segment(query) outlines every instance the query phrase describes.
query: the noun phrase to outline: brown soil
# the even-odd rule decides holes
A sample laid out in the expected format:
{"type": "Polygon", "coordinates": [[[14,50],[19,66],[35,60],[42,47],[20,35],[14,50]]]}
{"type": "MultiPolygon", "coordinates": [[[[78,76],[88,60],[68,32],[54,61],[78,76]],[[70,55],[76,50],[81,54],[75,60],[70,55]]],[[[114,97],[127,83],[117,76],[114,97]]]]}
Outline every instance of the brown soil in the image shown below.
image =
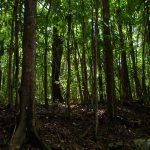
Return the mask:
{"type": "MultiPolygon", "coordinates": [[[[94,119],[94,114],[92,109],[88,109],[84,106],[78,105],[71,105],[71,111],[70,118],[68,118],[67,111],[64,105],[51,105],[47,110],[41,105],[36,106],[37,127],[40,137],[46,144],[51,146],[52,149],[61,150],[112,150],[123,150],[121,149],[134,150],[135,146],[132,140],[139,138],[150,138],[150,111],[149,107],[139,106],[141,105],[125,106],[118,106],[117,111],[117,116],[115,122],[115,124],[108,127],[107,122],[107,115],[105,106],[99,106],[99,121],[98,136],[96,141],[94,135],[94,126],[95,128],[94,119]]],[[[0,150],[8,150],[8,146],[15,126],[15,111],[10,112],[6,107],[0,105],[0,150]]],[[[25,143],[23,150],[37,150],[39,149],[32,146],[27,143],[25,143]]]]}

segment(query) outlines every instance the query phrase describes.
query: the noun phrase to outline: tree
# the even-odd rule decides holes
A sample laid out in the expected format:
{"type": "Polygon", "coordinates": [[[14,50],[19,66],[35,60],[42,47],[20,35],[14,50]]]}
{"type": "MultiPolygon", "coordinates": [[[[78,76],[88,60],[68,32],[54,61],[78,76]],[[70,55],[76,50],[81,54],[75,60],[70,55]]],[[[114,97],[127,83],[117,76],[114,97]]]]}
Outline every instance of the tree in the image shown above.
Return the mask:
{"type": "Polygon", "coordinates": [[[10,150],[20,150],[23,144],[27,139],[33,144],[44,150],[48,149],[40,140],[36,131],[35,124],[34,108],[35,98],[35,57],[36,31],[36,0],[25,0],[24,24],[23,41],[23,51],[22,72],[21,84],[20,93],[20,114],[19,123],[10,143],[10,150]]]}
{"type": "Polygon", "coordinates": [[[63,41],[62,37],[58,35],[58,31],[57,27],[54,27],[53,30],[53,38],[52,53],[52,96],[53,102],[56,102],[58,100],[59,102],[63,102],[63,98],[61,93],[60,84],[60,78],[59,80],[60,74],[61,61],[63,50],[63,41]]]}
{"type": "Polygon", "coordinates": [[[19,78],[18,80],[19,70],[19,46],[18,48],[19,39],[18,34],[19,36],[19,19],[18,15],[19,9],[19,0],[15,0],[15,5],[14,7],[15,11],[14,28],[15,26],[14,33],[15,38],[14,43],[14,58],[15,70],[14,68],[15,74],[15,84],[14,82],[15,86],[15,93],[16,91],[15,95],[16,97],[15,104],[18,109],[19,104],[18,91],[18,82],[19,78]]]}
{"type": "Polygon", "coordinates": [[[98,0],[96,0],[95,4],[94,2],[95,6],[95,28],[94,26],[95,30],[94,35],[93,51],[92,55],[93,54],[92,58],[93,62],[93,77],[92,92],[92,98],[94,103],[95,119],[95,137],[97,140],[97,136],[98,132],[97,134],[98,130],[97,132],[98,128],[98,97],[97,93],[98,95],[97,88],[97,60],[98,44],[98,16],[99,4],[98,0]]]}
{"type": "Polygon", "coordinates": [[[45,42],[44,57],[44,98],[45,106],[47,107],[48,106],[48,102],[47,91],[48,86],[47,71],[47,59],[48,45],[48,21],[50,12],[51,4],[49,4],[49,8],[47,13],[46,16],[45,25],[46,23],[45,28],[45,35],[44,33],[45,38],[45,42]]]}
{"type": "MultiPolygon", "coordinates": [[[[122,99],[124,100],[121,100],[125,103],[133,101],[132,100],[132,96],[130,82],[129,78],[128,69],[126,55],[126,51],[124,47],[125,47],[124,40],[124,35],[122,30],[123,26],[123,21],[118,19],[118,29],[119,33],[120,47],[119,45],[121,52],[121,76],[122,92],[122,99]]],[[[120,4],[120,0],[118,0],[119,8],[117,10],[117,14],[118,16],[122,14],[120,4]]]]}
{"type": "Polygon", "coordinates": [[[70,117],[70,90],[71,78],[70,80],[71,76],[71,58],[70,60],[71,56],[71,51],[70,44],[71,30],[72,17],[71,14],[71,0],[68,0],[68,7],[69,5],[67,18],[68,26],[67,41],[67,72],[68,74],[67,79],[67,83],[66,96],[66,100],[68,107],[68,114],[70,117]]]}
{"type": "Polygon", "coordinates": [[[115,84],[114,77],[113,60],[113,50],[111,45],[111,41],[109,23],[110,12],[109,11],[109,0],[102,0],[102,4],[103,10],[102,8],[103,18],[103,36],[104,48],[105,64],[105,70],[106,82],[106,86],[107,102],[107,108],[110,122],[114,120],[115,114],[115,84]]]}
{"type": "Polygon", "coordinates": [[[82,103],[86,104],[89,103],[89,93],[88,88],[87,73],[87,68],[86,55],[85,40],[86,36],[85,35],[86,31],[85,33],[85,26],[86,26],[85,22],[85,18],[84,14],[85,14],[84,6],[85,8],[84,4],[84,0],[81,0],[81,4],[83,11],[83,13],[81,25],[82,27],[81,26],[82,30],[82,55],[81,62],[82,76],[82,80],[83,92],[83,96],[84,102],[82,103]]]}

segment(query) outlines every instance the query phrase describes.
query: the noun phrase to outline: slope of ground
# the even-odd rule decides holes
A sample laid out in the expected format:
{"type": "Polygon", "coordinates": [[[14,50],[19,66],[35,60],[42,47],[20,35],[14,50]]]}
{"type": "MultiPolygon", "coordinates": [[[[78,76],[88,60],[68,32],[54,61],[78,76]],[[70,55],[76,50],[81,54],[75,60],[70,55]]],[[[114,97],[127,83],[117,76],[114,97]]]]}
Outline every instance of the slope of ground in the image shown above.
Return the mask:
{"type": "MultiPolygon", "coordinates": [[[[65,150],[95,150],[93,149],[102,150],[125,150],[123,149],[132,150],[136,150],[134,149],[141,150],[149,150],[150,142],[150,111],[148,107],[144,107],[139,105],[127,106],[118,106],[117,111],[117,115],[115,123],[113,126],[107,127],[107,119],[106,115],[107,115],[105,106],[100,106],[98,111],[99,117],[99,122],[98,135],[97,142],[94,138],[94,114],[92,109],[88,109],[80,105],[71,105],[71,109],[70,120],[68,117],[66,109],[64,105],[52,105],[46,110],[41,104],[36,107],[36,116],[38,119],[37,123],[37,127],[39,134],[41,138],[46,144],[51,145],[52,149],[65,150]]],[[[6,107],[0,105],[0,150],[7,150],[8,145],[15,126],[15,112],[10,114],[6,107]]],[[[26,143],[23,149],[26,150],[37,150],[39,149],[34,147],[26,143]]]]}

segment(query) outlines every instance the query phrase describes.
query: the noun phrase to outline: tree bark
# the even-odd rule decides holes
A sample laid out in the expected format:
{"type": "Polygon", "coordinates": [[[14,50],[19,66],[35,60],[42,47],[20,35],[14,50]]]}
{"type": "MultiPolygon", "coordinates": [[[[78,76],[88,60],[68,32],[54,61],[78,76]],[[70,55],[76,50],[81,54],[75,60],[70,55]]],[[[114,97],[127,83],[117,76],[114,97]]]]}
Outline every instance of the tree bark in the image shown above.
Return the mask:
{"type": "Polygon", "coordinates": [[[68,26],[67,41],[67,84],[66,95],[66,99],[68,110],[68,115],[70,118],[70,91],[71,77],[71,59],[70,61],[71,55],[70,41],[71,33],[71,25],[72,21],[71,10],[71,0],[68,0],[68,5],[69,5],[67,18],[68,26]]]}
{"type": "Polygon", "coordinates": [[[79,70],[79,66],[77,56],[78,46],[75,38],[74,31],[71,32],[73,32],[72,35],[73,33],[74,47],[74,64],[76,72],[77,79],[78,83],[79,91],[81,102],[82,104],[83,102],[83,96],[81,84],[81,80],[79,70]]]}
{"type": "Polygon", "coordinates": [[[13,65],[12,60],[12,56],[14,48],[14,24],[15,20],[16,8],[16,2],[13,7],[12,19],[11,26],[11,33],[10,42],[9,51],[9,55],[8,70],[8,104],[9,108],[12,108],[13,106],[13,91],[12,93],[13,89],[13,77],[12,73],[13,75],[12,67],[12,63],[13,65]]]}
{"type": "MultiPolygon", "coordinates": [[[[124,48],[124,37],[122,29],[122,21],[118,19],[118,26],[119,34],[120,42],[121,58],[121,79],[122,89],[122,93],[123,103],[127,103],[132,101],[132,96],[130,82],[129,78],[128,69],[126,57],[126,50],[124,48]]],[[[119,8],[117,10],[117,14],[121,14],[120,1],[120,0],[118,1],[119,5],[119,8]]]]}
{"type": "Polygon", "coordinates": [[[47,30],[48,26],[48,22],[50,11],[51,5],[50,3],[49,7],[46,17],[45,23],[46,21],[45,28],[45,36],[44,34],[45,38],[45,42],[44,57],[44,98],[45,106],[48,107],[48,99],[47,94],[48,86],[47,71],[47,59],[48,45],[48,28],[47,30]]]}
{"type": "Polygon", "coordinates": [[[142,99],[141,98],[142,95],[141,90],[142,92],[140,82],[138,76],[137,68],[136,63],[136,59],[134,49],[132,35],[132,26],[130,22],[129,23],[129,36],[130,44],[129,42],[130,47],[130,51],[132,63],[133,72],[134,84],[135,82],[136,95],[138,99],[142,99]]]}
{"type": "MultiPolygon", "coordinates": [[[[82,28],[82,55],[81,62],[82,76],[83,93],[83,97],[84,101],[83,102],[84,104],[88,104],[89,102],[89,94],[88,89],[87,74],[87,68],[86,59],[86,55],[85,50],[86,52],[85,45],[85,20],[83,15],[82,20],[82,24],[81,22],[82,28]]],[[[83,11],[84,11],[84,1],[82,0],[81,3],[83,11]]]]}
{"type": "Polygon", "coordinates": [[[114,77],[113,60],[113,50],[111,45],[111,41],[109,23],[109,19],[110,15],[109,10],[109,0],[102,0],[102,4],[103,10],[102,8],[103,14],[103,32],[104,48],[105,63],[105,67],[106,83],[106,87],[107,103],[108,116],[109,122],[112,122],[114,120],[115,116],[115,84],[114,77]]]}
{"type": "Polygon", "coordinates": [[[16,108],[20,107],[19,106],[19,102],[18,91],[18,82],[19,78],[18,80],[19,70],[19,54],[18,41],[19,27],[19,22],[18,13],[19,7],[18,3],[19,5],[19,0],[15,0],[15,12],[16,10],[15,17],[15,22],[14,20],[15,28],[14,34],[15,36],[14,50],[14,54],[15,68],[15,94],[16,98],[15,103],[16,108]]]}
{"type": "Polygon", "coordinates": [[[98,0],[96,0],[95,4],[94,2],[95,6],[95,24],[94,41],[93,51],[92,55],[93,54],[92,58],[93,62],[92,65],[93,63],[93,77],[92,92],[92,97],[94,104],[95,120],[95,139],[97,139],[98,131],[98,97],[97,93],[98,95],[97,88],[97,59],[98,43],[98,16],[99,4],[98,0]]]}
{"type": "Polygon", "coordinates": [[[63,102],[63,99],[60,87],[60,78],[59,80],[60,74],[61,61],[63,50],[63,45],[62,47],[63,41],[63,40],[61,36],[58,36],[58,29],[55,27],[54,26],[53,33],[53,38],[52,53],[52,97],[54,104],[57,100],[59,102],[63,102]]]}
{"type": "Polygon", "coordinates": [[[21,87],[19,93],[20,91],[20,118],[19,123],[15,132],[11,140],[9,149],[12,150],[18,150],[22,148],[24,142],[27,140],[31,143],[38,147],[42,150],[46,150],[48,149],[42,142],[37,134],[35,126],[34,104],[35,102],[35,54],[36,34],[36,0],[25,0],[24,24],[23,41],[23,53],[22,70],[21,87]]]}

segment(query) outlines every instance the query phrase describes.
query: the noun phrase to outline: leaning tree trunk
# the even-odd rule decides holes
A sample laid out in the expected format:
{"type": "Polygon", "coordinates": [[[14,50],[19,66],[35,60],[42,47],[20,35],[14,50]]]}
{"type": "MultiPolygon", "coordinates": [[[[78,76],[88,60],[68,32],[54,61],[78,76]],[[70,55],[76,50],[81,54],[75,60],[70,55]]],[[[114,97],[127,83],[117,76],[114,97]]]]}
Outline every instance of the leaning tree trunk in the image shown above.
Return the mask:
{"type": "Polygon", "coordinates": [[[105,68],[106,82],[106,86],[107,102],[107,106],[109,122],[113,121],[115,116],[115,84],[114,77],[113,60],[113,50],[111,44],[110,30],[109,25],[109,0],[102,0],[103,14],[103,28],[104,44],[104,48],[105,64],[105,68]]]}
{"type": "Polygon", "coordinates": [[[24,141],[28,141],[43,150],[49,149],[41,142],[36,132],[35,123],[34,111],[35,93],[35,49],[36,29],[35,31],[36,25],[36,0],[25,0],[24,24],[24,25],[23,42],[23,52],[22,73],[21,83],[20,94],[20,117],[19,124],[11,140],[10,145],[10,150],[18,150],[22,148],[24,141]]]}

